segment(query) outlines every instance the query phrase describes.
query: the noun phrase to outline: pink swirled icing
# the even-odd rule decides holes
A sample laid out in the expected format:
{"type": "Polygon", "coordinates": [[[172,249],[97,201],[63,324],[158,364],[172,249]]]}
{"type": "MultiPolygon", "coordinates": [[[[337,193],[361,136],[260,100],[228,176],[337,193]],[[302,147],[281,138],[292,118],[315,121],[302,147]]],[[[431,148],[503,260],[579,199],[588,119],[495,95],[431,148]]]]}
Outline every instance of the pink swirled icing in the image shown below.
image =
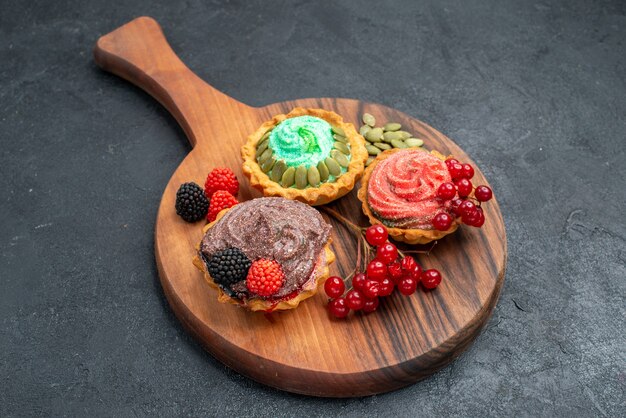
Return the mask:
{"type": "Polygon", "coordinates": [[[450,201],[444,202],[437,198],[437,189],[443,182],[451,182],[451,178],[446,166],[445,162],[427,152],[413,149],[406,149],[378,162],[374,168],[369,180],[367,191],[367,203],[378,219],[387,226],[408,229],[433,229],[432,220],[437,213],[445,211],[449,212],[450,201]]]}

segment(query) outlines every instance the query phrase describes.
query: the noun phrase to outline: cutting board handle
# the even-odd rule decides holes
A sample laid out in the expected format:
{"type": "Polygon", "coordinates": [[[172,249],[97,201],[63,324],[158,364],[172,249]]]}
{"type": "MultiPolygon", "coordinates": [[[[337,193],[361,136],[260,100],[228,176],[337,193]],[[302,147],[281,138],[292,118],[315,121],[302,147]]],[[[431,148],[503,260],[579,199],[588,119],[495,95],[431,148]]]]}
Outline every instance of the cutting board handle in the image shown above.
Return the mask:
{"type": "Polygon", "coordinates": [[[151,17],[140,17],[99,38],[94,49],[95,61],[100,67],[121,77],[140,87],[160,102],[176,119],[184,130],[193,147],[200,141],[207,142],[210,138],[207,128],[223,125],[227,128],[225,119],[221,112],[240,111],[247,106],[213,88],[192,72],[178,57],[170,47],[159,24],[151,17]]]}

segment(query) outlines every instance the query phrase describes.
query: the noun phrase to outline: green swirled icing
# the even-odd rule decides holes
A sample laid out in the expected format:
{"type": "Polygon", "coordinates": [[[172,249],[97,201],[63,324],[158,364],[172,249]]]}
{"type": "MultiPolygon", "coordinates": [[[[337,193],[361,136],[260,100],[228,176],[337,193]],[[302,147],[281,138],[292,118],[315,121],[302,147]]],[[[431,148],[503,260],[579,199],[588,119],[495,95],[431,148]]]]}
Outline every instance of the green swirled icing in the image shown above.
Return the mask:
{"type": "Polygon", "coordinates": [[[273,151],[274,155],[277,160],[284,160],[287,166],[294,167],[302,165],[306,167],[315,166],[321,161],[328,157],[333,146],[334,141],[330,124],[323,119],[311,116],[300,116],[287,119],[276,126],[272,131],[269,138],[269,146],[273,151]]]}

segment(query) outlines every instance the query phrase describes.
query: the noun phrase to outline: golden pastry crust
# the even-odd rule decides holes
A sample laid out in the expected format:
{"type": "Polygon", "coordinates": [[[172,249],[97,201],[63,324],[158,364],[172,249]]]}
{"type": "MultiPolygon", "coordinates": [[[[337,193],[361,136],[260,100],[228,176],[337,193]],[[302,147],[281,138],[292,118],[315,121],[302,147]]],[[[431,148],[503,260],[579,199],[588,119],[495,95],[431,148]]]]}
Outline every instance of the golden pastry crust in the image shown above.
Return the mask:
{"type": "MultiPolygon", "coordinates": [[[[361,186],[358,191],[357,196],[362,203],[362,209],[372,225],[380,224],[386,227],[389,235],[396,240],[410,244],[425,244],[440,239],[456,230],[461,223],[460,218],[455,219],[450,228],[446,231],[414,229],[408,229],[388,227],[381,222],[374,214],[371,210],[367,201],[367,190],[370,177],[374,169],[379,162],[389,157],[395,153],[404,151],[402,149],[391,149],[381,153],[376,158],[366,169],[361,182],[361,186]]],[[[434,156],[445,161],[447,157],[432,149],[430,153],[434,156]]],[[[413,150],[427,151],[420,148],[410,148],[413,150]]]]}
{"type": "MultiPolygon", "coordinates": [[[[205,264],[198,255],[199,247],[199,243],[196,248],[196,253],[192,261],[195,267],[202,271],[204,279],[210,286],[218,291],[218,301],[222,303],[228,303],[240,306],[251,311],[259,311],[270,312],[284,310],[294,309],[304,300],[314,296],[330,275],[329,265],[335,261],[335,255],[330,246],[333,240],[329,238],[323,249],[323,253],[319,256],[315,266],[314,275],[302,287],[301,291],[294,297],[287,300],[282,300],[278,302],[260,299],[251,299],[244,303],[227,295],[213,280],[208,271],[205,264]]],[[[226,208],[217,215],[216,220],[206,225],[203,229],[204,234],[231,208],[226,208]]]]}
{"type": "Polygon", "coordinates": [[[252,134],[248,138],[246,143],[241,150],[243,161],[243,171],[250,181],[251,186],[262,192],[264,196],[279,196],[303,202],[314,206],[328,203],[345,195],[353,189],[356,183],[362,176],[368,156],[363,137],[358,133],[352,124],[344,122],[342,117],[334,112],[321,109],[313,109],[296,107],[286,115],[282,114],[274,116],[271,120],[265,122],[252,134]],[[290,188],[285,188],[270,179],[261,169],[256,160],[256,146],[268,129],[289,118],[306,115],[321,118],[333,126],[339,127],[343,129],[349,142],[351,154],[350,162],[345,173],[333,182],[322,183],[319,187],[308,187],[304,189],[290,188]]]}

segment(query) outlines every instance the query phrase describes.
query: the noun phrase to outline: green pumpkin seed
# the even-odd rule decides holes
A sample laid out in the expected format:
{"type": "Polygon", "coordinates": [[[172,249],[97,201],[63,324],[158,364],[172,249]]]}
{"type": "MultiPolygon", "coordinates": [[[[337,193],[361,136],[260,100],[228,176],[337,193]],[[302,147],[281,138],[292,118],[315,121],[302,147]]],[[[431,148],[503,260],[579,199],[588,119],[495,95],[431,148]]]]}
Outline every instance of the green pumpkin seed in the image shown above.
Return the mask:
{"type": "Polygon", "coordinates": [[[392,139],[391,144],[394,148],[407,148],[407,145],[401,140],[393,140],[392,139]]]}
{"type": "Polygon", "coordinates": [[[403,140],[412,137],[412,134],[406,131],[396,131],[397,133],[401,135],[401,138],[399,138],[403,140]]]}
{"type": "Polygon", "coordinates": [[[370,126],[370,127],[374,127],[376,123],[374,116],[368,113],[364,113],[362,117],[362,119],[363,123],[370,126]]]}
{"type": "Polygon", "coordinates": [[[338,177],[341,173],[341,168],[337,161],[336,161],[332,158],[326,158],[324,162],[327,167],[330,174],[336,177],[338,177]]]}
{"type": "Polygon", "coordinates": [[[262,138],[257,142],[256,147],[258,148],[265,143],[269,143],[269,138],[265,137],[266,138],[262,138]]]}
{"type": "Polygon", "coordinates": [[[307,176],[307,168],[303,165],[299,165],[295,171],[295,184],[298,189],[305,189],[308,183],[307,176]]]}
{"type": "Polygon", "coordinates": [[[365,136],[366,133],[372,129],[369,125],[362,125],[359,130],[359,133],[363,136],[365,136]]]}
{"type": "Polygon", "coordinates": [[[268,148],[269,144],[269,140],[265,140],[258,145],[256,152],[256,156],[257,160],[268,148]]]}
{"type": "Polygon", "coordinates": [[[341,143],[347,144],[348,142],[347,138],[343,136],[336,134],[332,136],[336,141],[343,142],[341,143]]]}
{"type": "Polygon", "coordinates": [[[261,165],[261,169],[264,173],[268,173],[272,168],[274,165],[276,161],[275,157],[271,156],[270,158],[261,165]]]}
{"type": "Polygon", "coordinates": [[[321,178],[320,174],[318,170],[315,166],[311,166],[308,170],[307,175],[308,183],[312,186],[316,187],[319,186],[321,178]]]}
{"type": "Polygon", "coordinates": [[[401,124],[393,122],[388,122],[390,123],[385,124],[383,128],[386,131],[397,131],[401,129],[401,124]]]}
{"type": "Polygon", "coordinates": [[[345,154],[344,154],[337,150],[331,150],[331,157],[336,161],[343,167],[345,168],[349,166],[349,161],[345,154]]]}
{"type": "Polygon", "coordinates": [[[373,157],[369,156],[365,164],[366,168],[368,166],[374,161],[375,157],[373,157]]]}
{"type": "Polygon", "coordinates": [[[263,165],[266,161],[272,157],[273,153],[273,151],[269,148],[267,148],[261,155],[257,160],[260,165],[263,165]]]}
{"type": "Polygon", "coordinates": [[[295,171],[296,171],[294,167],[290,167],[283,173],[281,181],[281,185],[286,188],[290,187],[294,184],[295,178],[295,171]]]}
{"type": "Polygon", "coordinates": [[[336,141],[333,146],[335,146],[333,147],[346,155],[350,155],[350,150],[346,144],[336,141]]]}
{"type": "Polygon", "coordinates": [[[270,177],[272,181],[279,183],[284,173],[287,169],[287,168],[286,164],[284,160],[278,160],[272,169],[270,177]]]}
{"type": "Polygon", "coordinates": [[[383,135],[385,142],[390,142],[393,140],[399,140],[403,139],[401,137],[402,135],[397,132],[385,132],[383,135]]]}
{"type": "Polygon", "coordinates": [[[374,128],[367,132],[365,136],[368,141],[373,142],[380,142],[383,135],[383,133],[382,128],[374,128]]]}
{"type": "Polygon", "coordinates": [[[271,132],[271,131],[273,128],[269,130],[262,136],[261,140],[263,140],[268,139],[271,133],[271,132]]]}
{"type": "Polygon", "coordinates": [[[382,150],[388,150],[392,148],[389,144],[381,142],[382,143],[378,143],[374,144],[374,146],[382,150]]]}
{"type": "Polygon", "coordinates": [[[329,170],[324,161],[320,161],[317,166],[318,171],[320,176],[320,181],[325,182],[329,177],[329,170]]]}
{"type": "Polygon", "coordinates": [[[332,131],[336,134],[341,136],[345,137],[346,135],[344,131],[341,127],[335,126],[331,126],[332,131]]]}
{"type": "Polygon", "coordinates": [[[404,141],[407,146],[410,147],[420,147],[422,146],[424,142],[422,139],[413,138],[409,138],[404,141]]]}
{"type": "Polygon", "coordinates": [[[376,155],[380,154],[381,150],[378,148],[372,145],[366,145],[366,148],[369,154],[372,155],[376,155]]]}

